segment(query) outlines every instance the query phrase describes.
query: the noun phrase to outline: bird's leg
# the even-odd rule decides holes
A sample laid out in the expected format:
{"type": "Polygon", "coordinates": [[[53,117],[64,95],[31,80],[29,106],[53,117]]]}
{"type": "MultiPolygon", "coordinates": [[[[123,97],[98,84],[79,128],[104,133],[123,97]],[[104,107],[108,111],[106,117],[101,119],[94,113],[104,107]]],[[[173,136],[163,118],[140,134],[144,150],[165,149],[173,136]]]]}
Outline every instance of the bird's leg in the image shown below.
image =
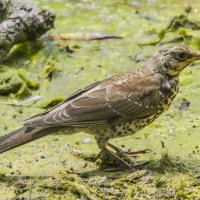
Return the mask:
{"type": "MultiPolygon", "coordinates": [[[[150,149],[146,149],[138,151],[133,152],[125,151],[122,150],[114,145],[110,144],[112,143],[107,143],[108,146],[113,149],[120,155],[125,158],[129,157],[133,157],[136,158],[140,156],[136,155],[141,153],[143,154],[148,152],[149,150],[150,149]]],[[[136,164],[129,164],[130,166],[129,170],[130,169],[139,169],[145,167],[148,163],[149,165],[150,161],[147,161],[142,163],[136,164]]]]}
{"type": "Polygon", "coordinates": [[[118,147],[117,147],[114,145],[110,143],[107,143],[107,145],[118,153],[122,155],[123,156],[133,157],[135,158],[139,157],[138,154],[144,154],[150,151],[150,149],[145,149],[137,151],[125,151],[121,149],[118,147]]]}
{"type": "Polygon", "coordinates": [[[109,150],[106,148],[103,150],[113,159],[121,165],[121,167],[125,168],[126,169],[131,169],[132,167],[132,165],[126,162],[119,157],[113,152],[109,150]]]}
{"type": "Polygon", "coordinates": [[[127,169],[131,169],[132,167],[132,165],[123,160],[117,155],[113,152],[106,148],[106,145],[108,141],[108,139],[104,139],[96,138],[97,142],[97,143],[99,147],[102,151],[102,153],[106,153],[110,158],[114,160],[118,163],[119,163],[121,167],[127,169]]]}

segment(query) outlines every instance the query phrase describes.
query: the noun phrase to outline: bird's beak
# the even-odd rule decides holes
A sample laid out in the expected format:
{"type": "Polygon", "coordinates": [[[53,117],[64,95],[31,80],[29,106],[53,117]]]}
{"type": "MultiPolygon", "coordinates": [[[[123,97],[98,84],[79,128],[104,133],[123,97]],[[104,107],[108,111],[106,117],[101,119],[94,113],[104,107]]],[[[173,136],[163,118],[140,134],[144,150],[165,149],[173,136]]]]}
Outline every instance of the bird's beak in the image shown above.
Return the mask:
{"type": "Polygon", "coordinates": [[[196,52],[195,52],[194,56],[194,60],[200,60],[200,53],[196,52]]]}

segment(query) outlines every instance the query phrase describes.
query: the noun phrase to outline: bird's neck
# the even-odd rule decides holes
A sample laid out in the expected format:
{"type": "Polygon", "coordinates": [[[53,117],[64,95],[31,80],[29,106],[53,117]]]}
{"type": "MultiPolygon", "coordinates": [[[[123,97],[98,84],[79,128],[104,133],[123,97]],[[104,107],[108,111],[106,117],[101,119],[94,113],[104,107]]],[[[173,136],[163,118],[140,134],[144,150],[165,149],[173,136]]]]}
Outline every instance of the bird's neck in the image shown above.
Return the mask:
{"type": "Polygon", "coordinates": [[[166,79],[177,79],[178,81],[179,77],[179,73],[177,74],[167,73],[163,70],[164,66],[160,66],[163,65],[155,60],[156,59],[151,58],[150,61],[149,59],[146,65],[146,69],[147,67],[150,72],[159,74],[165,78],[166,79]]]}

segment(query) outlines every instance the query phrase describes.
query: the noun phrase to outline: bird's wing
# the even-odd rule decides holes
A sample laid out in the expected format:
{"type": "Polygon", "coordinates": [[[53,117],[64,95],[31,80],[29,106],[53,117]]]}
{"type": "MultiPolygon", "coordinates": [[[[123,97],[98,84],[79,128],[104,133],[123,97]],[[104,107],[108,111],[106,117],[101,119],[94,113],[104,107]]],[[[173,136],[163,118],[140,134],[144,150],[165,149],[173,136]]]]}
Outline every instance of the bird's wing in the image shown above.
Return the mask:
{"type": "Polygon", "coordinates": [[[39,126],[80,126],[96,124],[105,124],[117,120],[130,120],[142,118],[155,114],[159,109],[160,103],[164,95],[159,91],[160,83],[155,81],[151,76],[143,77],[134,76],[134,81],[128,79],[124,81],[120,81],[120,77],[108,79],[88,87],[76,93],[69,98],[61,104],[52,109],[51,111],[40,117],[31,120],[24,124],[26,126],[36,127],[39,126]]]}
{"type": "Polygon", "coordinates": [[[97,81],[99,82],[96,82],[84,88],[80,89],[77,91],[71,94],[69,97],[62,101],[58,104],[52,108],[43,112],[30,117],[31,118],[29,118],[24,121],[27,121],[35,118],[38,117],[45,115],[53,110],[54,110],[60,106],[61,105],[62,105],[72,99],[76,98],[76,96],[78,96],[85,92],[86,92],[91,89],[100,84],[101,82],[102,81],[97,81]]]}

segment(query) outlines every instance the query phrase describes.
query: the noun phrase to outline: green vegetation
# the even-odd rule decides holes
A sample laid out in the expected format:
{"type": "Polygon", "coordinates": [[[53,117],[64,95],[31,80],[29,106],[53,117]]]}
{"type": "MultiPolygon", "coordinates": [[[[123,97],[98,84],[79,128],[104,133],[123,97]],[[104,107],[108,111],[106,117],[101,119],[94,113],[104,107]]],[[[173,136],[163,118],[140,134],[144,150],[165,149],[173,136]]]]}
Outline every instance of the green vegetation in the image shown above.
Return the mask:
{"type": "MultiPolygon", "coordinates": [[[[25,119],[55,105],[76,90],[93,82],[134,67],[140,67],[162,45],[172,42],[177,42],[191,45],[195,50],[200,50],[200,4],[198,0],[192,1],[191,5],[185,5],[185,0],[173,1],[164,1],[100,0],[82,0],[78,1],[48,0],[36,0],[42,7],[48,9],[57,15],[55,29],[51,30],[51,34],[85,32],[94,32],[105,33],[124,37],[120,40],[80,41],[40,41],[21,44],[13,48],[7,58],[1,63],[0,70],[0,134],[2,135],[20,127],[25,119]]],[[[150,148],[151,152],[138,158],[137,162],[152,160],[148,167],[139,171],[111,172],[106,172],[98,170],[94,162],[90,161],[90,155],[98,154],[99,150],[93,137],[85,133],[71,135],[57,134],[46,137],[0,155],[0,199],[95,199],[125,199],[129,200],[164,199],[200,199],[200,138],[199,131],[200,125],[199,106],[200,82],[199,78],[200,70],[199,62],[192,66],[185,69],[180,78],[180,91],[170,109],[152,124],[143,130],[132,136],[115,139],[110,142],[125,149],[131,148],[135,150],[150,148]],[[86,155],[84,159],[73,155],[74,149],[86,155]],[[83,143],[84,139],[88,137],[92,139],[92,143],[83,143]]]]}

